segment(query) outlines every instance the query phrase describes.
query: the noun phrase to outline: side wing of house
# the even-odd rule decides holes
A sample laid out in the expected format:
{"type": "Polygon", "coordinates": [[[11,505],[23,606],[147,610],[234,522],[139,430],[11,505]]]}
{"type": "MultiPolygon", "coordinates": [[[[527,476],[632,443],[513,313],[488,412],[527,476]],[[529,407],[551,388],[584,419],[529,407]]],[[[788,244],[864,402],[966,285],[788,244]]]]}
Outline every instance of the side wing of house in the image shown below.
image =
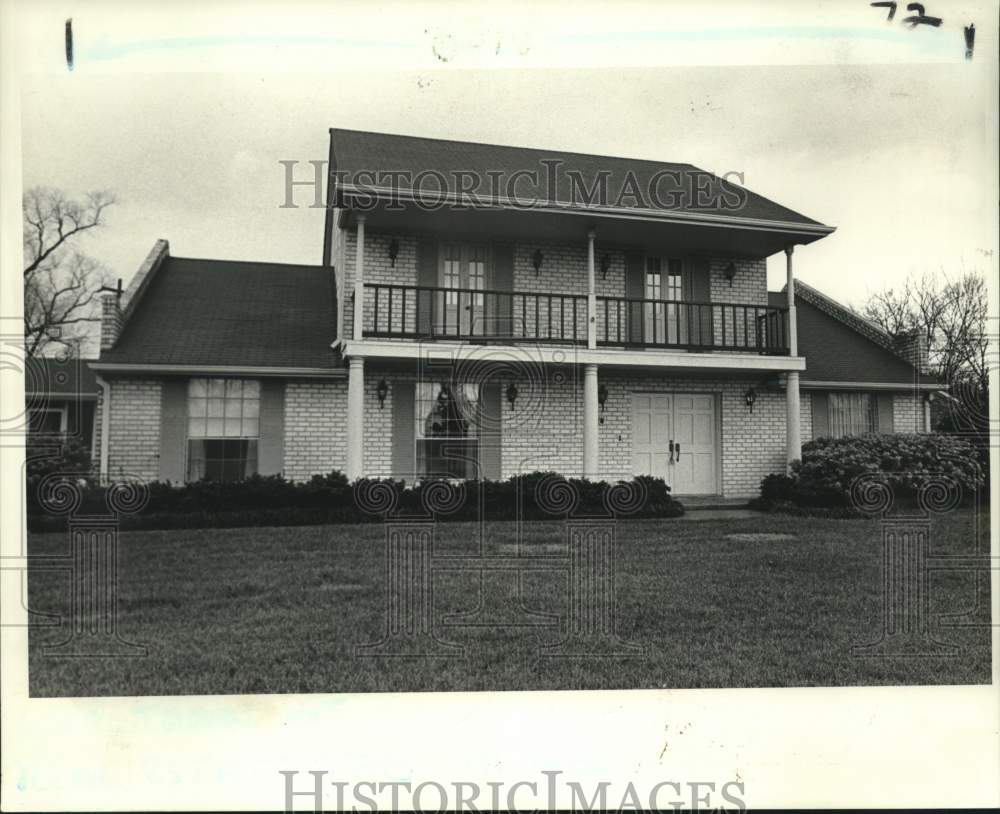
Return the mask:
{"type": "Polygon", "coordinates": [[[332,348],[337,329],[334,270],[328,267],[193,259],[170,256],[166,241],[159,241],[120,302],[110,293],[103,302],[101,357],[93,364],[100,391],[96,446],[102,477],[181,482],[204,479],[235,480],[254,474],[281,474],[297,480],[343,468],[346,387],[342,360],[332,348]]]}
{"type": "MultiPolygon", "coordinates": [[[[799,281],[795,285],[800,352],[806,357],[807,367],[801,378],[801,417],[804,439],[860,434],[865,432],[898,433],[926,432],[930,430],[930,401],[943,386],[927,372],[926,353],[917,342],[901,344],[871,323],[818,290],[799,281]]],[[[786,295],[771,293],[776,302],[786,295]]]]}

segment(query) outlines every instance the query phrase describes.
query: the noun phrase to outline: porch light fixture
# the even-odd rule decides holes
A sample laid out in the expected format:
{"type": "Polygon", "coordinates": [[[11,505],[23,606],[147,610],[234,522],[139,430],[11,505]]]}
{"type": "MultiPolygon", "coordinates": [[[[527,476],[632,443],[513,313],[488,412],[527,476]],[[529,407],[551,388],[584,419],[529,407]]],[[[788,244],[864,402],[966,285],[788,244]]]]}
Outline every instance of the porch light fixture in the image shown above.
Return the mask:
{"type": "Polygon", "coordinates": [[[607,274],[610,268],[611,262],[610,254],[603,254],[600,259],[600,268],[602,276],[602,279],[606,279],[607,274]]]}
{"type": "Polygon", "coordinates": [[[745,402],[751,413],[753,412],[753,408],[757,397],[756,391],[751,387],[745,392],[745,402]]]}
{"type": "Polygon", "coordinates": [[[388,246],[388,253],[391,263],[391,267],[395,267],[395,262],[399,252],[399,241],[396,239],[392,239],[388,246]]]}
{"type": "Polygon", "coordinates": [[[544,259],[544,256],[540,249],[536,249],[533,255],[532,260],[533,266],[537,276],[544,259]]]}
{"type": "Polygon", "coordinates": [[[518,396],[518,388],[512,381],[506,389],[506,397],[513,411],[515,408],[515,403],[518,396]]]}
{"type": "Polygon", "coordinates": [[[598,389],[598,400],[600,408],[599,423],[603,424],[605,420],[605,410],[608,397],[608,388],[603,384],[601,384],[598,389]]]}
{"type": "Polygon", "coordinates": [[[383,410],[388,391],[388,385],[385,379],[381,379],[378,383],[376,392],[379,403],[379,408],[383,410]]]}
{"type": "Polygon", "coordinates": [[[736,275],[737,271],[736,264],[731,260],[724,269],[724,273],[730,287],[732,287],[733,281],[736,275]]]}

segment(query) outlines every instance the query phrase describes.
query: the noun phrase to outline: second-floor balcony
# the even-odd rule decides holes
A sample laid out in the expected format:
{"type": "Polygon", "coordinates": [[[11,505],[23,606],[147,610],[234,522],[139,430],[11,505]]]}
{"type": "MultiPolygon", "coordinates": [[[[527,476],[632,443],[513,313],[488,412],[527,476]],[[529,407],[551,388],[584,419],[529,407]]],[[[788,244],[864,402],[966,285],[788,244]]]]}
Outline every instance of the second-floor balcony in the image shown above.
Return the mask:
{"type": "Polygon", "coordinates": [[[600,347],[689,351],[711,351],[781,355],[789,354],[788,309],[754,304],[596,296],[592,315],[587,295],[552,292],[505,291],[484,289],[365,283],[363,338],[437,340],[505,344],[527,343],[588,345],[588,325],[593,320],[596,344],[600,347]]]}

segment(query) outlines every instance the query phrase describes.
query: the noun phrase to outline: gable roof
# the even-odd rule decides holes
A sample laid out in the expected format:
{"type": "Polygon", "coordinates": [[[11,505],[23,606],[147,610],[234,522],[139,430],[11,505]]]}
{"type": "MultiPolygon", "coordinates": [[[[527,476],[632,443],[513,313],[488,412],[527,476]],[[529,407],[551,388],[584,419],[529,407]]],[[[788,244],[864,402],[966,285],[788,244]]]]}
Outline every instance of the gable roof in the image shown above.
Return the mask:
{"type": "Polygon", "coordinates": [[[90,369],[87,360],[71,356],[65,359],[50,357],[33,357],[26,360],[25,371],[25,392],[26,396],[43,395],[49,398],[97,397],[98,389],[95,373],[90,369]]]}
{"type": "MultiPolygon", "coordinates": [[[[811,286],[796,280],[795,287],[799,355],[806,357],[806,370],[799,375],[803,383],[818,382],[898,383],[901,388],[918,384],[938,384],[936,377],[919,373],[913,365],[895,351],[892,337],[877,326],[811,286]]],[[[787,297],[784,289],[780,292],[768,292],[769,306],[786,307],[787,297]]]]}
{"type": "MultiPolygon", "coordinates": [[[[480,184],[475,193],[484,200],[492,200],[491,172],[501,180],[498,186],[502,196],[510,180],[516,180],[517,199],[570,208],[582,208],[579,194],[574,195],[569,173],[577,173],[588,190],[605,174],[608,180],[607,207],[611,209],[642,209],[648,214],[682,214],[699,217],[712,216],[735,220],[752,219],[799,227],[819,238],[834,229],[751,191],[735,185],[690,164],[619,157],[331,128],[331,170],[341,174],[340,191],[349,191],[360,173],[400,172],[408,175],[397,183],[402,194],[414,191],[408,184],[421,173],[436,172],[444,179],[446,193],[458,195],[461,173],[474,173],[480,184]],[[712,206],[693,199],[691,195],[670,194],[686,189],[675,181],[679,172],[684,179],[702,178],[708,198],[718,201],[712,206]],[[741,206],[725,205],[718,194],[726,189],[745,190],[746,196],[741,206]],[[637,181],[645,206],[637,206],[634,197],[620,196],[632,176],[637,181]],[[538,181],[525,176],[525,172],[538,172],[538,181]],[[658,190],[658,201],[649,191],[652,186],[658,190]]],[[[437,197],[440,178],[428,175],[429,180],[417,187],[433,198],[437,197]]],[[[362,185],[370,195],[373,187],[382,187],[381,181],[364,178],[362,185]]]]}
{"type": "Polygon", "coordinates": [[[337,334],[334,269],[327,267],[169,257],[165,259],[129,317],[115,346],[102,353],[98,364],[268,367],[310,369],[340,369],[339,355],[330,347],[337,334]]]}

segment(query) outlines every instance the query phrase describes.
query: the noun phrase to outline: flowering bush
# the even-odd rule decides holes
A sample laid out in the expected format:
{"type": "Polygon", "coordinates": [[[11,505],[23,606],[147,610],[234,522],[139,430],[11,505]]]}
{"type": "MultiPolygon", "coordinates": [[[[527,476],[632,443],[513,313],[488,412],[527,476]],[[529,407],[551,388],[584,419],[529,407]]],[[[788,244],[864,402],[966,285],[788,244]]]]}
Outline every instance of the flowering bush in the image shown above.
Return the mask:
{"type": "Polygon", "coordinates": [[[869,475],[890,486],[895,501],[905,503],[915,499],[920,489],[934,481],[942,481],[958,491],[965,502],[974,499],[980,494],[985,483],[985,474],[980,467],[973,445],[963,438],[938,432],[934,434],[870,434],[838,438],[820,438],[804,444],[801,460],[793,464],[791,475],[772,475],[762,480],[760,501],[765,505],[785,502],[803,506],[853,506],[852,488],[861,476],[869,475]]]}

